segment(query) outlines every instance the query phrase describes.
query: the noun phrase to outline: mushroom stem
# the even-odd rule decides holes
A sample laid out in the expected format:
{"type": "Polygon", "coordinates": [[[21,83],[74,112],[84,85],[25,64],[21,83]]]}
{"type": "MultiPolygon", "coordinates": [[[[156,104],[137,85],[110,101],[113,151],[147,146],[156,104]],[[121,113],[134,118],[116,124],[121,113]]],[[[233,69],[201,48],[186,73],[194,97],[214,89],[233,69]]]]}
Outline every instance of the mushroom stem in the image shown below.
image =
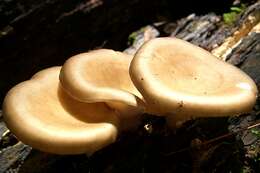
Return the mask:
{"type": "Polygon", "coordinates": [[[125,103],[115,102],[107,102],[106,104],[117,113],[117,115],[120,120],[120,130],[123,131],[133,131],[137,129],[141,123],[141,114],[144,113],[144,108],[142,103],[140,106],[136,107],[124,104],[125,103]]]}
{"type": "Polygon", "coordinates": [[[171,129],[175,129],[180,127],[186,122],[193,119],[193,117],[192,116],[177,114],[173,115],[169,115],[165,116],[166,120],[166,122],[167,126],[171,129]]]}

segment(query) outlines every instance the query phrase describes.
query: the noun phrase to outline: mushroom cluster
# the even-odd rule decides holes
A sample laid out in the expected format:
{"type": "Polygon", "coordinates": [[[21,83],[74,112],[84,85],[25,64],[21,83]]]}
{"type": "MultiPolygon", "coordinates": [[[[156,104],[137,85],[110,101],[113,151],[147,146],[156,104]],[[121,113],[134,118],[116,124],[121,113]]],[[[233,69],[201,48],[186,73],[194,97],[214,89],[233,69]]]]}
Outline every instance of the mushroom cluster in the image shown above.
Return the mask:
{"type": "Polygon", "coordinates": [[[250,111],[255,104],[257,93],[257,88],[253,80],[238,68],[219,60],[208,52],[187,42],[174,38],[156,38],[145,43],[134,56],[111,50],[105,49],[96,50],[74,56],[68,59],[62,67],[54,67],[43,70],[37,73],[29,80],[18,84],[9,91],[4,99],[3,110],[4,119],[9,129],[23,142],[33,147],[43,151],[60,154],[76,154],[85,153],[90,154],[114,142],[120,132],[136,129],[140,125],[142,114],[147,113],[166,117],[169,126],[175,128],[190,119],[201,117],[235,116],[250,111]]]}

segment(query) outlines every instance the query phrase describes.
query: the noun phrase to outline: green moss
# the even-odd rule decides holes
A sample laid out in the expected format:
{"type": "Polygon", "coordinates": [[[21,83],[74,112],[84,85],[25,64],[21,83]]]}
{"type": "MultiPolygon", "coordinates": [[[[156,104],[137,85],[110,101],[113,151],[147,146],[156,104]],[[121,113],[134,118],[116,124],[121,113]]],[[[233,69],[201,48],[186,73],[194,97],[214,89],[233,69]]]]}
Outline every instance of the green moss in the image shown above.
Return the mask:
{"type": "Polygon", "coordinates": [[[134,43],[136,40],[137,32],[134,32],[130,34],[128,38],[128,43],[126,44],[130,45],[134,44],[134,43]]]}
{"type": "Polygon", "coordinates": [[[259,138],[260,138],[260,130],[258,129],[252,129],[251,132],[253,134],[259,138]]]}
{"type": "Polygon", "coordinates": [[[246,166],[243,166],[240,172],[243,173],[251,173],[253,171],[249,168],[251,167],[246,166]]]}
{"type": "Polygon", "coordinates": [[[235,6],[230,8],[230,12],[226,13],[223,14],[223,19],[226,24],[230,25],[234,24],[234,23],[237,19],[238,15],[242,13],[242,11],[243,13],[246,7],[245,4],[241,4],[240,6],[236,6],[235,8],[235,6]]]}
{"type": "Polygon", "coordinates": [[[129,45],[133,45],[134,44],[136,40],[138,35],[141,33],[145,32],[146,28],[146,27],[147,26],[143,27],[138,30],[134,32],[129,35],[127,44],[129,45]]]}
{"type": "Polygon", "coordinates": [[[235,21],[237,17],[237,13],[235,12],[230,12],[228,13],[224,13],[223,16],[224,22],[229,25],[233,24],[235,21]]]}

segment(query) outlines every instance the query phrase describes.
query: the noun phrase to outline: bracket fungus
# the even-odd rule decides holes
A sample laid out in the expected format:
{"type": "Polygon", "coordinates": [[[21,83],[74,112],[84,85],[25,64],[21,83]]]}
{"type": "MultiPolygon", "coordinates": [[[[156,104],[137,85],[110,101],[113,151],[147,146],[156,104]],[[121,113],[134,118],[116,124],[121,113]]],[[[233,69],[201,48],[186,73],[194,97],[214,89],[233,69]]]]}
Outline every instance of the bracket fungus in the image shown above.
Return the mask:
{"type": "Polygon", "coordinates": [[[89,103],[100,102],[105,102],[110,107],[117,111],[121,121],[122,127],[124,130],[131,129],[140,122],[140,115],[143,111],[144,107],[142,100],[142,96],[135,87],[132,82],[129,75],[129,68],[132,56],[119,52],[107,49],[101,49],[79,54],[68,59],[63,66],[60,75],[61,86],[67,91],[69,95],[80,101],[89,103]]]}
{"type": "Polygon", "coordinates": [[[167,116],[168,124],[173,127],[187,120],[198,117],[213,117],[237,115],[250,111],[255,104],[257,93],[257,88],[253,80],[241,70],[229,64],[219,60],[211,54],[205,50],[185,41],[175,38],[157,38],[147,42],[138,50],[133,59],[130,66],[130,75],[133,82],[144,98],[149,111],[156,115],[167,116]]]}
{"type": "Polygon", "coordinates": [[[29,80],[21,83],[11,89],[6,96],[3,105],[3,111],[4,119],[9,129],[16,135],[18,139],[27,144],[43,151],[60,154],[75,154],[84,153],[91,154],[96,151],[115,141],[117,136],[117,129],[119,122],[118,118],[114,112],[107,108],[106,104],[100,103],[92,103],[94,104],[82,103],[75,100],[65,93],[59,84],[59,75],[61,67],[53,67],[41,71],[36,74],[29,80]]]}

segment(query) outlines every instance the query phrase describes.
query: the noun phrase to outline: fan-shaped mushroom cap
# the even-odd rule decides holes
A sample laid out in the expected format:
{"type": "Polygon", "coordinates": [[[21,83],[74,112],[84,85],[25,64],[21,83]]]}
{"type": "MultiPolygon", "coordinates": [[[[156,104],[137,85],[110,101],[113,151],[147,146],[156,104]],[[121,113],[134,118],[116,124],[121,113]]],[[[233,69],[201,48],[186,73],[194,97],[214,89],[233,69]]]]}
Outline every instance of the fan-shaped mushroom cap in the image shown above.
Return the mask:
{"type": "Polygon", "coordinates": [[[111,50],[105,49],[100,49],[92,51],[76,55],[66,61],[62,68],[60,76],[60,80],[62,85],[69,94],[79,100],[86,102],[115,102],[124,103],[128,105],[134,106],[138,105],[142,97],[131,81],[129,74],[129,66],[133,56],[111,50]]]}
{"type": "Polygon", "coordinates": [[[110,107],[115,109],[119,112],[121,119],[125,119],[126,123],[122,122],[125,128],[127,124],[131,126],[129,121],[137,122],[140,117],[138,114],[143,112],[143,107],[142,96],[135,87],[132,82],[129,75],[129,66],[132,59],[132,56],[119,52],[107,49],[100,49],[96,50],[74,56],[67,60],[63,66],[60,75],[60,79],[62,86],[70,95],[76,99],[81,101],[90,103],[97,102],[103,102],[107,103],[110,107]]]}
{"type": "Polygon", "coordinates": [[[219,60],[208,52],[185,41],[174,38],[156,38],[144,44],[138,51],[131,62],[130,69],[130,75],[133,82],[144,98],[151,112],[153,112],[158,115],[177,115],[185,119],[185,117],[198,117],[221,116],[235,115],[249,111],[253,106],[256,100],[257,90],[256,86],[252,79],[239,69],[229,64],[219,60]]]}
{"type": "Polygon", "coordinates": [[[105,104],[101,103],[87,104],[75,100],[66,94],[59,85],[59,79],[60,67],[53,67],[39,72],[33,76],[31,80],[20,83],[9,91],[4,101],[3,110],[4,119],[8,127],[17,137],[21,141],[31,146],[44,151],[60,154],[73,154],[86,153],[90,154],[102,148],[116,140],[117,133],[118,119],[115,113],[109,110],[105,104]]]}

